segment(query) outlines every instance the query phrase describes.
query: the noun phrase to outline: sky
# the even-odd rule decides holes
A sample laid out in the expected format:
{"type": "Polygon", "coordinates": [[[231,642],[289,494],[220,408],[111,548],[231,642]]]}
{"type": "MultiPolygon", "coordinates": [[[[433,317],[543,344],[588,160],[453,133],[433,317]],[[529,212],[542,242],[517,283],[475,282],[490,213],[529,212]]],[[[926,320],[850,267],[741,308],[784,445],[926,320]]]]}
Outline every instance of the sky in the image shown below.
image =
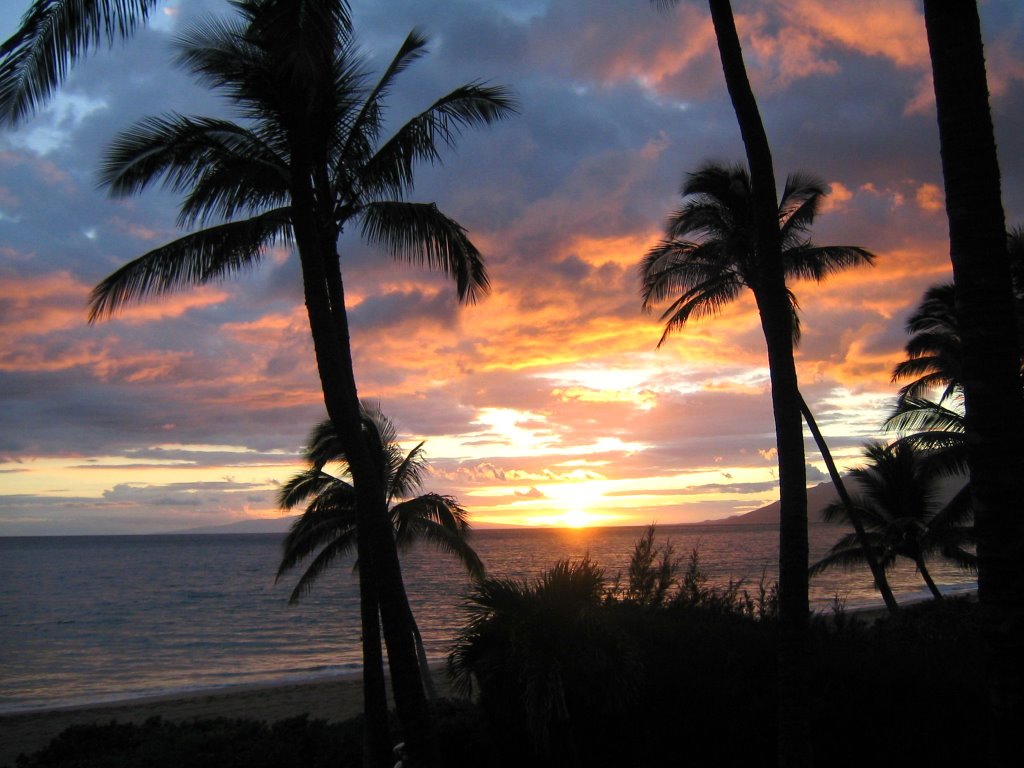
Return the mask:
{"type": "MultiPolygon", "coordinates": [[[[706,3],[684,2],[666,12],[643,0],[352,0],[355,29],[370,67],[378,73],[414,26],[429,35],[431,53],[404,74],[392,94],[388,116],[395,128],[448,90],[473,79],[507,86],[516,92],[520,114],[494,127],[466,132],[438,165],[419,167],[413,200],[432,201],[465,226],[486,259],[493,291],[475,306],[459,306],[451,280],[395,261],[346,234],[340,242],[361,397],[378,401],[410,449],[422,440],[432,467],[425,489],[457,496],[476,525],[608,525],[697,522],[747,512],[778,498],[775,446],[763,336],[750,297],[674,334],[661,348],[659,315],[642,313],[637,264],[659,238],[686,175],[708,161],[741,162],[743,147],[726,91],[706,3]]],[[[295,255],[282,245],[243,277],[147,302],[91,327],[85,320],[90,288],[121,264],[177,236],[175,196],[155,188],[131,199],[113,199],[97,186],[98,158],[115,136],[145,116],[170,112],[225,116],[227,107],[171,65],[173,38],[205,13],[230,13],[224,0],[167,0],[133,39],[82,61],[53,102],[18,129],[0,132],[0,535],[163,532],[281,515],[274,498],[281,483],[302,468],[301,451],[310,429],[324,416],[295,255]]],[[[859,245],[877,254],[876,266],[843,273],[823,284],[795,283],[804,329],[797,362],[801,388],[842,467],[857,465],[864,441],[885,438],[880,426],[893,402],[892,368],[902,357],[906,319],[927,286],[951,278],[929,60],[920,4],[911,0],[734,0],[739,33],[772,148],[779,186],[791,171],[813,172],[832,190],[814,228],[815,243],[859,245]]],[[[1024,6],[1015,0],[980,3],[1008,226],[1024,223],[1024,6]]],[[[26,0],[0,0],[0,38],[12,33],[26,0]]],[[[808,439],[808,482],[825,480],[824,466],[808,439]]]]}

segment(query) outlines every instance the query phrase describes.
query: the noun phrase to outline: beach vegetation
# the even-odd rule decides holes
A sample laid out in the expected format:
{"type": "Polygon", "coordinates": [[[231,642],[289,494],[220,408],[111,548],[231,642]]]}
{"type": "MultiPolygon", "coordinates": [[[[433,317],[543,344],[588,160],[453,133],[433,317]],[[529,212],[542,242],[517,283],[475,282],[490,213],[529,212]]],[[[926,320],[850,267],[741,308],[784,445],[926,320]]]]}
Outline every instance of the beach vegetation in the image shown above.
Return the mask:
{"type": "MultiPolygon", "coordinates": [[[[472,302],[486,293],[489,284],[482,257],[463,227],[433,204],[409,201],[417,163],[438,161],[441,147],[453,146],[464,129],[489,125],[512,114],[514,102],[506,88],[473,82],[455,88],[389,134],[384,118],[386,102],[402,74],[426,53],[427,39],[417,31],[410,32],[379,79],[372,77],[357,44],[347,3],[331,0],[244,0],[234,5],[235,15],[201,21],[179,37],[177,62],[228,101],[239,120],[173,114],[146,118],[118,136],[104,156],[100,181],[114,196],[132,196],[159,181],[181,195],[180,224],[199,228],[128,263],[98,284],[91,297],[90,320],[100,319],[138,300],[216,281],[256,266],[272,244],[293,244],[300,262],[305,303],[327,415],[337,430],[359,500],[357,548],[363,571],[373,576],[390,667],[392,688],[412,757],[424,765],[437,764],[436,751],[382,477],[363,434],[338,241],[343,230],[350,228],[397,260],[435,269],[455,279],[459,301],[472,302]]],[[[391,745],[379,701],[366,703],[375,730],[367,764],[388,765],[391,745]]]]}
{"type": "MultiPolygon", "coordinates": [[[[778,621],[770,584],[752,592],[739,582],[715,583],[706,572],[697,549],[681,566],[669,596],[658,602],[628,599],[629,586],[606,582],[603,571],[592,560],[562,561],[533,581],[485,580],[474,588],[466,603],[467,619],[448,660],[462,695],[474,694],[491,751],[479,763],[488,766],[549,765],[642,766],[678,762],[683,753],[687,765],[776,766],[778,621]]],[[[899,614],[868,625],[853,612],[817,617],[810,624],[808,649],[809,691],[816,704],[811,716],[812,747],[824,765],[905,764],[890,750],[892,732],[884,723],[901,722],[901,746],[942,766],[948,758],[967,759],[973,749],[967,742],[941,746],[942,729],[981,723],[983,712],[962,710],[983,695],[975,653],[981,642],[974,603],[956,598],[904,608],[899,614]],[[921,708],[919,700],[958,701],[957,707],[921,708]]],[[[660,557],[651,558],[648,534],[638,542],[642,561],[652,564],[642,581],[659,572],[660,557]]]]}

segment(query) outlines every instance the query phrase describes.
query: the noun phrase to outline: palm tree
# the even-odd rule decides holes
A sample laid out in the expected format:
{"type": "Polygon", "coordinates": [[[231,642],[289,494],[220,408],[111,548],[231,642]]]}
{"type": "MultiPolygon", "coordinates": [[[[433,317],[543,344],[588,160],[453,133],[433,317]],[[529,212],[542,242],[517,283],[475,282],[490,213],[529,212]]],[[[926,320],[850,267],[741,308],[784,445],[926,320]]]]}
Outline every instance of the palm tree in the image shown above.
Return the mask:
{"type": "MultiPolygon", "coordinates": [[[[282,559],[277,574],[278,580],[306,559],[312,558],[290,595],[289,603],[296,603],[311,590],[316,580],[334,561],[356,550],[358,499],[351,484],[342,478],[350,474],[334,424],[325,420],[312,431],[306,453],[309,467],[286,482],[279,494],[279,505],[287,511],[305,503],[305,511],[292,526],[284,542],[282,559]],[[324,471],[329,464],[338,466],[338,475],[324,471]]],[[[367,439],[374,450],[374,460],[381,469],[397,546],[401,550],[423,540],[457,558],[476,581],[484,577],[484,565],[467,540],[469,525],[465,510],[454,497],[430,493],[416,495],[421,488],[427,467],[421,442],[406,454],[398,443],[395,425],[376,408],[363,405],[363,426],[367,439]]],[[[379,629],[374,633],[371,628],[378,625],[378,607],[373,605],[369,616],[363,617],[363,643],[374,643],[376,648],[364,650],[364,656],[382,660],[379,629]]],[[[416,620],[411,619],[425,685],[432,699],[436,697],[416,620]]],[[[373,676],[383,682],[383,665],[373,676]]]]}
{"type": "Polygon", "coordinates": [[[184,194],[179,222],[201,228],[130,262],[100,283],[92,295],[90,319],[94,321],[136,300],[219,279],[256,265],[267,246],[278,241],[293,242],[300,260],[305,300],[327,414],[337,430],[358,497],[358,557],[376,585],[395,699],[411,757],[425,764],[437,761],[390,520],[384,487],[363,434],[337,241],[344,226],[357,226],[366,241],[386,247],[396,259],[426,265],[455,277],[460,300],[471,302],[487,291],[488,281],[481,256],[462,227],[432,204],[407,202],[417,161],[437,161],[441,145],[453,145],[463,128],[492,124],[515,111],[507,89],[474,82],[454,89],[382,141],[384,102],[399,75],[425,53],[426,40],[417,32],[410,33],[381,77],[371,82],[356,45],[346,4],[337,0],[240,0],[238,19],[211,19],[189,30],[181,39],[178,60],[202,82],[226,95],[241,121],[171,115],[145,119],[118,137],[104,158],[101,180],[117,196],[134,195],[162,177],[166,186],[184,194]]]}
{"type": "MultiPolygon", "coordinates": [[[[869,444],[864,451],[869,465],[853,470],[851,474],[860,484],[862,493],[853,499],[853,505],[868,530],[866,546],[853,534],[842,537],[823,558],[811,566],[811,573],[816,574],[835,567],[851,568],[865,563],[869,547],[886,569],[891,568],[898,557],[911,559],[936,600],[943,598],[926,565],[927,557],[937,553],[954,560],[964,568],[974,568],[975,558],[968,548],[973,542],[973,529],[970,525],[969,495],[960,492],[949,505],[941,506],[936,499],[936,475],[911,443],[896,443],[887,447],[877,443],[869,444]]],[[[849,507],[833,503],[823,511],[828,522],[849,522],[849,507]]]]}
{"type": "Polygon", "coordinates": [[[112,45],[115,40],[128,38],[140,24],[145,23],[151,10],[158,4],[155,0],[34,0],[22,18],[20,27],[0,47],[0,125],[13,126],[28,116],[51,96],[56,87],[65,79],[72,63],[103,42],[112,45]]]}
{"type": "MultiPolygon", "coordinates": [[[[645,310],[666,299],[675,298],[660,318],[667,323],[659,344],[664,343],[670,333],[692,318],[714,313],[749,287],[757,293],[759,257],[752,227],[751,179],[743,168],[708,164],[689,177],[681,192],[687,202],[670,217],[666,239],[648,253],[641,267],[645,310]]],[[[807,235],[821,202],[827,192],[823,183],[802,173],[788,177],[779,206],[778,221],[786,277],[822,279],[840,269],[873,262],[873,254],[854,246],[815,246],[807,235]]],[[[798,392],[799,408],[826,462],[835,487],[845,503],[850,499],[823,437],[809,408],[798,392]]],[[[874,579],[890,612],[898,608],[882,568],[875,562],[870,550],[866,550],[874,579]]],[[[796,299],[788,289],[794,343],[800,338],[796,299]]],[[[859,536],[864,534],[854,511],[849,515],[859,536]]]]}
{"type": "Polygon", "coordinates": [[[971,490],[977,531],[979,601],[986,620],[989,704],[993,722],[992,764],[1009,766],[1019,762],[1019,725],[1024,719],[1024,685],[1018,668],[1024,653],[1024,518],[1019,511],[1024,492],[1024,446],[1019,439],[1024,429],[1024,403],[1020,388],[1020,348],[1014,313],[999,167],[989,100],[980,20],[976,0],[924,0],[924,15],[933,77],[958,320],[964,350],[964,397],[971,490]]]}

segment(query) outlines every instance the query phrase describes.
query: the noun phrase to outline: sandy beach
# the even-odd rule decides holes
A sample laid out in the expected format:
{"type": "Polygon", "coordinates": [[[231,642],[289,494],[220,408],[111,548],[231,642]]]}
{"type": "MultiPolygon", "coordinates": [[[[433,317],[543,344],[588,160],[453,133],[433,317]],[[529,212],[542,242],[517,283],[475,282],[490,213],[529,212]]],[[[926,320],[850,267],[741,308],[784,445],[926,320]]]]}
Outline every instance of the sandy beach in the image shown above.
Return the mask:
{"type": "MultiPolygon", "coordinates": [[[[245,686],[225,691],[203,692],[181,696],[152,697],[94,705],[43,710],[0,716],[0,766],[13,766],[17,754],[34,752],[46,746],[53,737],[73,725],[111,722],[142,722],[154,716],[173,721],[222,717],[251,719],[271,722],[303,714],[315,719],[339,722],[362,712],[361,679],[358,675],[347,675],[328,679],[262,686],[245,686]]],[[[435,669],[434,675],[439,695],[451,695],[450,685],[442,669],[435,669]]]]}

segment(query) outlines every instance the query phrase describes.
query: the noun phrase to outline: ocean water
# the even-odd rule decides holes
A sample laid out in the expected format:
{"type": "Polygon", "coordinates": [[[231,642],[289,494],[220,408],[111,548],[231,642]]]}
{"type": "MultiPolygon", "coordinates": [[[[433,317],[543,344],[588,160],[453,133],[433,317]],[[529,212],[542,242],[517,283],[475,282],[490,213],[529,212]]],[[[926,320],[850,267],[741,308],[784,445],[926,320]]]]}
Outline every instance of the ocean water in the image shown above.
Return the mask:
{"type": "MultiPolygon", "coordinates": [[[[169,693],[295,680],[358,672],[360,665],[357,585],[349,564],[341,564],[323,578],[299,605],[286,604],[293,580],[273,581],[284,535],[276,534],[0,538],[0,714],[169,693]]],[[[589,555],[611,577],[625,569],[631,549],[643,528],[476,530],[472,541],[492,577],[532,578],[561,558],[589,555]]],[[[402,554],[403,573],[430,660],[442,662],[463,619],[461,604],[471,584],[457,562],[424,546],[402,554]]],[[[743,578],[755,589],[763,571],[771,581],[776,577],[777,530],[774,526],[661,526],[658,539],[670,538],[681,555],[698,545],[702,563],[715,584],[743,578]]],[[[812,579],[811,607],[826,612],[837,594],[851,608],[880,604],[867,571],[850,573],[834,572],[812,579]]],[[[901,601],[926,597],[921,580],[912,567],[902,567],[892,577],[893,587],[901,601]]],[[[932,574],[945,590],[955,592],[974,587],[974,577],[936,561],[932,574]]],[[[811,525],[811,557],[820,556],[845,530],[835,525],[811,525]]]]}

